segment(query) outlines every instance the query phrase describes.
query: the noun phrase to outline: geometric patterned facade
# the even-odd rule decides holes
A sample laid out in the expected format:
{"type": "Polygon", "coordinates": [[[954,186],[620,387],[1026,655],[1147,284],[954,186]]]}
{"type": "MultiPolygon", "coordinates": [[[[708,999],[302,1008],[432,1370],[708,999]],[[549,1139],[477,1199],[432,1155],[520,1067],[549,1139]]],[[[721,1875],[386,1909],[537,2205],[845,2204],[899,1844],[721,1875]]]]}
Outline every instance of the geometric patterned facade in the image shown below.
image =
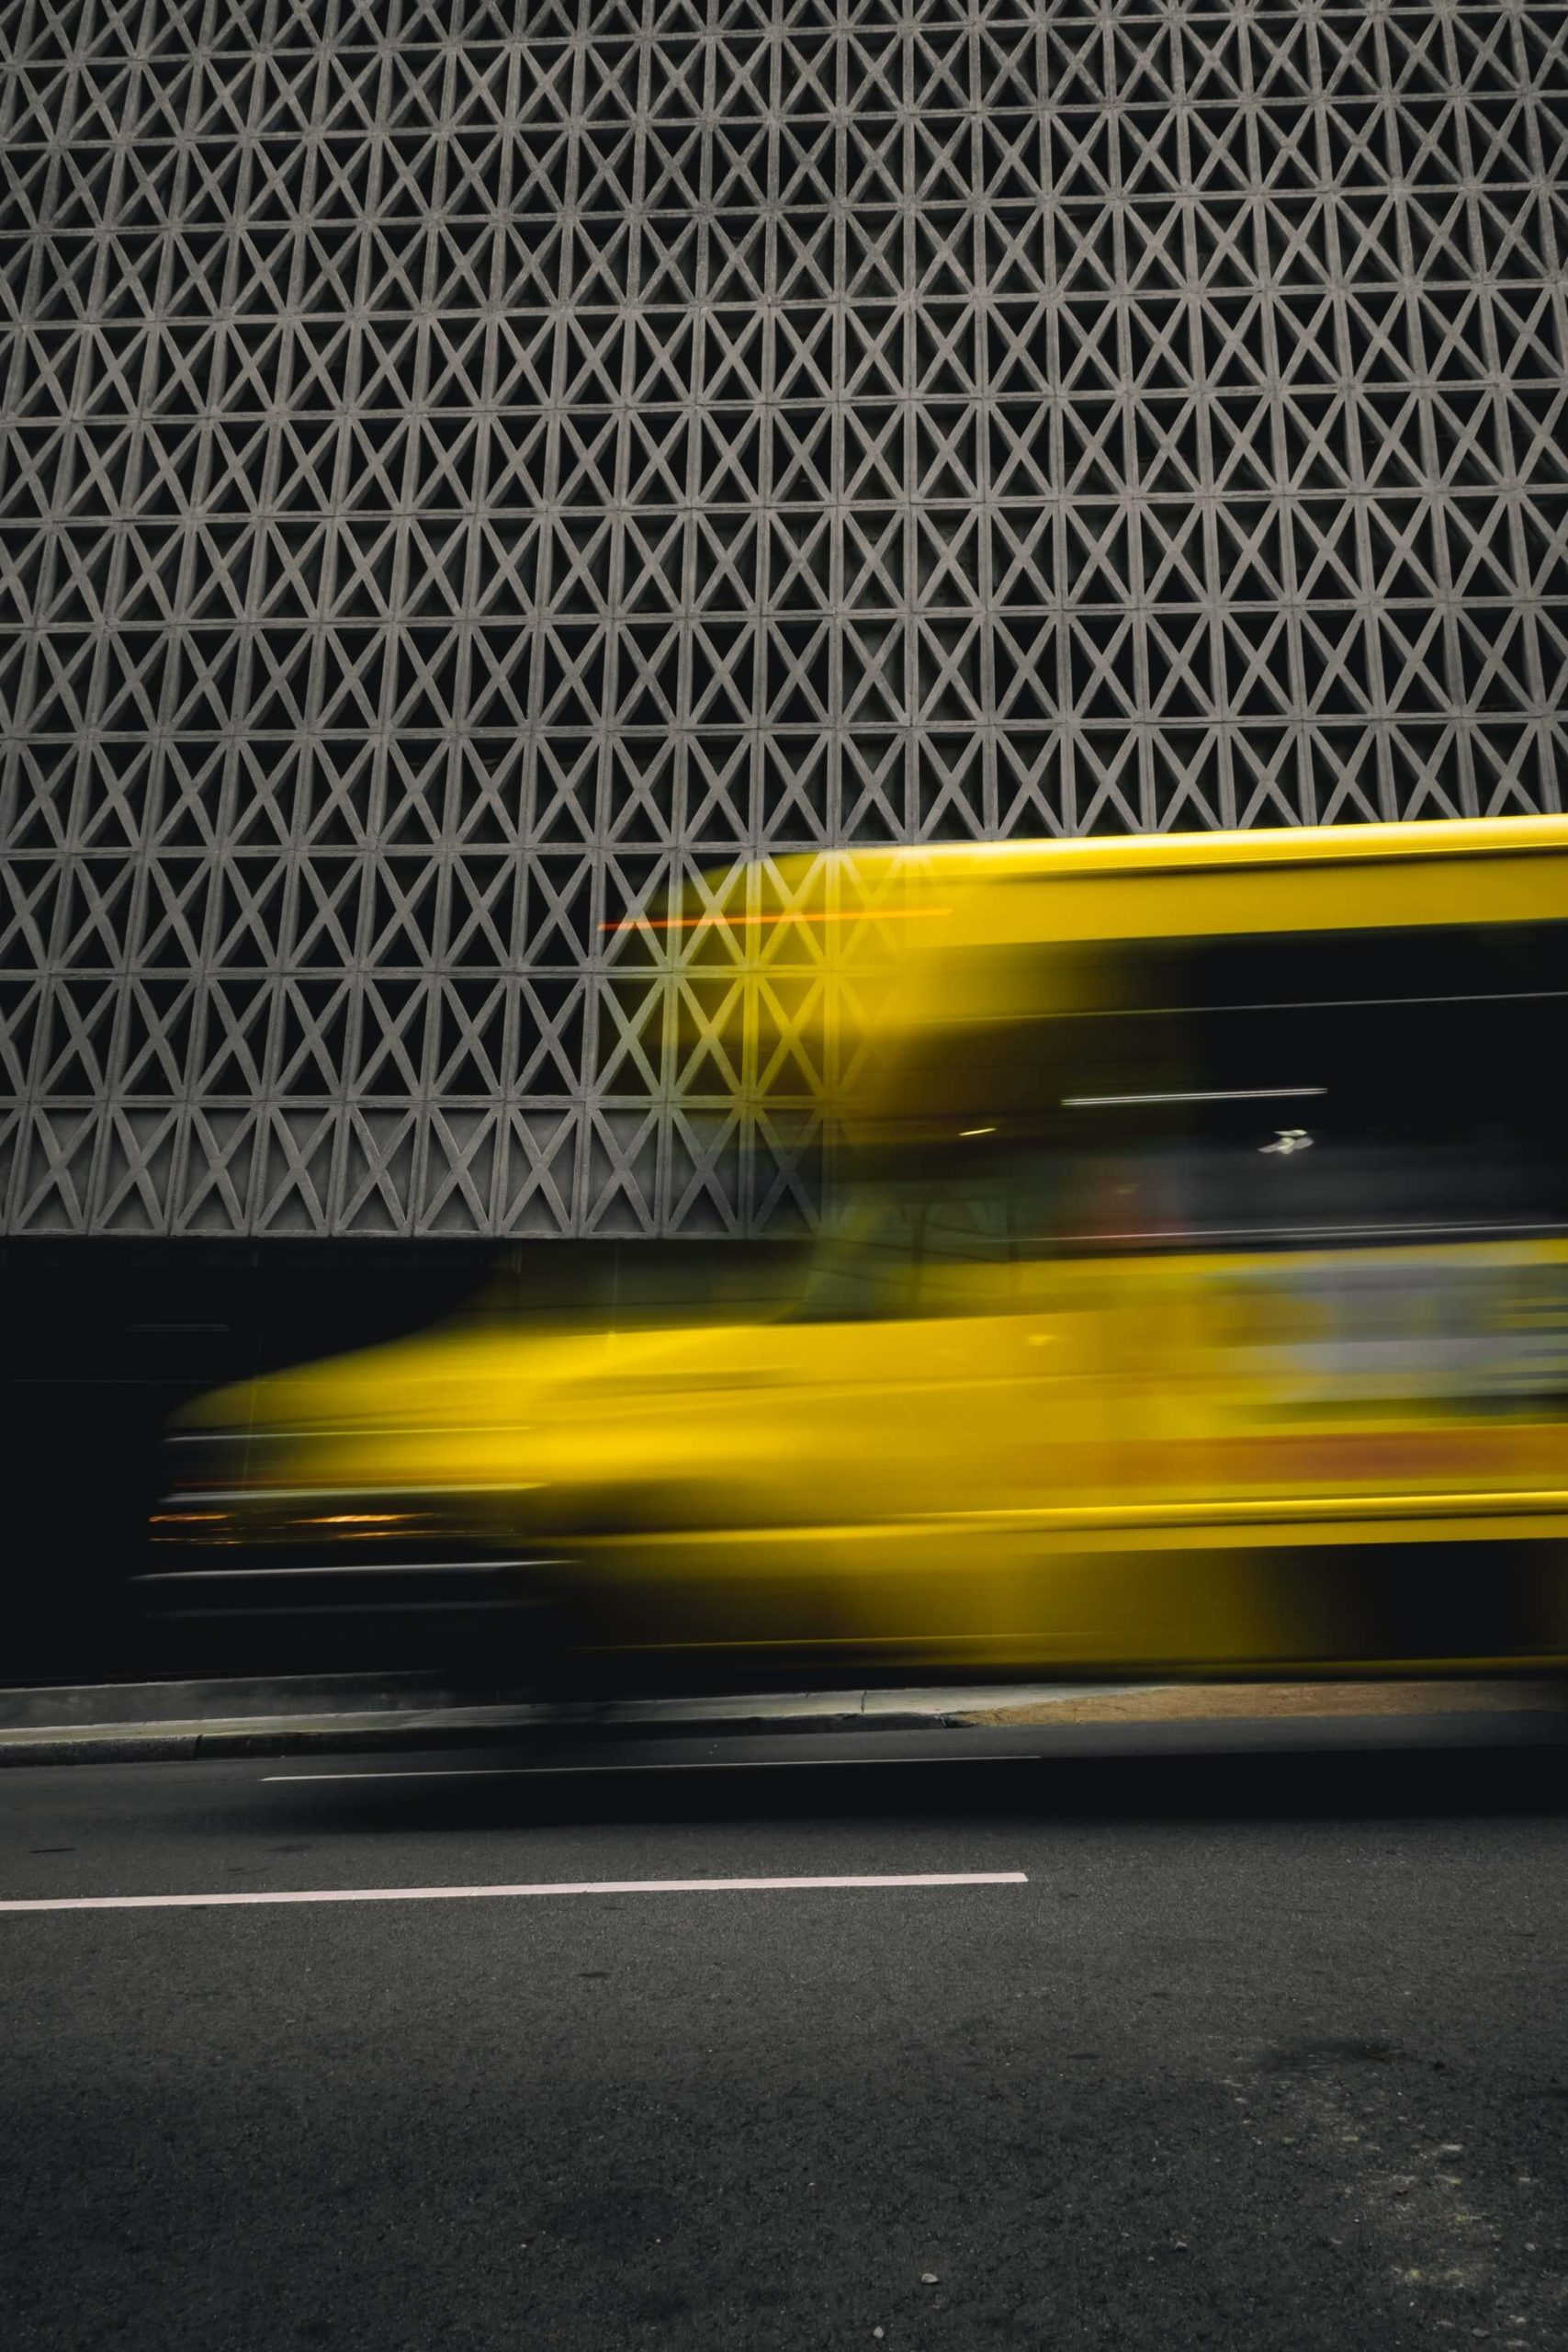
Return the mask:
{"type": "MultiPolygon", "coordinates": [[[[1568,8],[1514,0],[4,0],[0,13],[0,1202],[11,1234],[748,1233],[810,1210],[821,1088],[801,1057],[772,1071],[741,975],[777,906],[769,857],[854,842],[1522,812],[1561,807],[1568,729],[1568,8]],[[703,948],[649,917],[700,875],[716,912],[703,948]]],[[[771,951],[779,1001],[810,991],[819,943],[784,922],[771,951]]]]}

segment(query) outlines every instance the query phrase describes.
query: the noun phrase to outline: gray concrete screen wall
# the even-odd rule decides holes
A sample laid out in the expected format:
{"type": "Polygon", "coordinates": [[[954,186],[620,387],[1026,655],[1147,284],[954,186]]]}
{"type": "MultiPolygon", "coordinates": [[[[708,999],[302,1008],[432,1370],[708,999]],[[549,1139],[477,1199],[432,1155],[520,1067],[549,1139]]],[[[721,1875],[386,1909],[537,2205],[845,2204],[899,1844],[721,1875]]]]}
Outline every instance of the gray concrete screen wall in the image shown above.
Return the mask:
{"type": "MultiPolygon", "coordinates": [[[[1538,810],[1560,806],[1568,636],[1568,411],[1564,377],[1568,11],[1514,0],[8,0],[1,9],[0,810],[6,1230],[16,1234],[561,1234],[759,1230],[811,1199],[814,1076],[798,1067],[756,1119],[764,1072],[722,959],[641,920],[678,877],[837,842],[1538,810]]],[[[716,893],[735,959],[758,953],[766,874],[716,893]]],[[[785,923],[773,940],[782,1003],[810,991],[814,944],[785,923]]]]}

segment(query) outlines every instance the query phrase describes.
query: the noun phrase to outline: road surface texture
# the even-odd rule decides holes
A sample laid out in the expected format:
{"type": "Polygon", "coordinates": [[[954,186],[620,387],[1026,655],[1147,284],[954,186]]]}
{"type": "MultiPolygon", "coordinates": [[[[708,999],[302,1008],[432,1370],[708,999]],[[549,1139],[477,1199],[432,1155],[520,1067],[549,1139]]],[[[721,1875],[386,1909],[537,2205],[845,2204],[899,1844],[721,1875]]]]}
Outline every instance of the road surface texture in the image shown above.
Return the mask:
{"type": "Polygon", "coordinates": [[[5,1775],[0,1893],[10,1905],[74,1897],[403,1892],[405,1899],[20,1909],[0,1912],[0,2246],[9,2352],[543,2347],[1321,2347],[1568,2345],[1568,1871],[1564,1753],[1229,1755],[1029,1759],[1027,1730],[727,1743],[722,1753],[663,1749],[664,1770],[539,1771],[448,1755],[35,1769],[5,1775]],[[785,1881],[765,1888],[599,1892],[608,1882],[785,1881]],[[951,1884],[800,1886],[788,1881],[936,1877],[951,1884]],[[574,1885],[583,1894],[441,1893],[574,1885]]]}

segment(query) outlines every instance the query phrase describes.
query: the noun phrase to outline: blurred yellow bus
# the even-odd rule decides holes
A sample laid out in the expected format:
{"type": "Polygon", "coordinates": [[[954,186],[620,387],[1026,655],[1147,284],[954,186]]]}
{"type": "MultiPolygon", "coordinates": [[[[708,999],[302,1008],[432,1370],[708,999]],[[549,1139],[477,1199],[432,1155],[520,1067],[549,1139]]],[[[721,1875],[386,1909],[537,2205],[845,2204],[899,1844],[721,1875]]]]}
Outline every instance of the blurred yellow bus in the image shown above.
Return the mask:
{"type": "Polygon", "coordinates": [[[1568,999],[1568,819],[1544,819],[845,854],[809,869],[818,919],[898,918],[901,947],[844,1121],[840,1183],[801,1283],[776,1312],[615,1334],[438,1333],[223,1392],[186,1414],[185,1462],[153,1531],[184,1556],[163,1573],[192,1586],[243,1558],[333,1563],[389,1541],[491,1554],[519,1607],[518,1648],[589,1676],[631,1667],[669,1676],[1317,1672],[1562,1663],[1568,1655],[1568,1130],[1562,1042],[1568,999]]]}

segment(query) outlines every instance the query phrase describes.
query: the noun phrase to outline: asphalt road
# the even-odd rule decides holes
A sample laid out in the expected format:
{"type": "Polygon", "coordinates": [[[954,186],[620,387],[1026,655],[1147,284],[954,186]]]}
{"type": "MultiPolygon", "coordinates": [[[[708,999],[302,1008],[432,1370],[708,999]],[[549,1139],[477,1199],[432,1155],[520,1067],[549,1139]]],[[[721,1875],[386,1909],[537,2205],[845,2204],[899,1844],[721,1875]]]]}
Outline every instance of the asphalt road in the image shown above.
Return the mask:
{"type": "Polygon", "coordinates": [[[1002,1883],[10,1911],[0,1914],[0,2240],[8,2346],[264,2352],[273,2347],[1427,2347],[1449,2340],[1548,2346],[1568,2343],[1568,2033],[1563,1754],[1239,1756],[1024,1760],[1028,1735],[951,1733],[664,1751],[709,1770],[533,1774],[450,1756],[20,1770],[0,1779],[0,1894],[8,1899],[1024,1872],[1002,1883]]]}

